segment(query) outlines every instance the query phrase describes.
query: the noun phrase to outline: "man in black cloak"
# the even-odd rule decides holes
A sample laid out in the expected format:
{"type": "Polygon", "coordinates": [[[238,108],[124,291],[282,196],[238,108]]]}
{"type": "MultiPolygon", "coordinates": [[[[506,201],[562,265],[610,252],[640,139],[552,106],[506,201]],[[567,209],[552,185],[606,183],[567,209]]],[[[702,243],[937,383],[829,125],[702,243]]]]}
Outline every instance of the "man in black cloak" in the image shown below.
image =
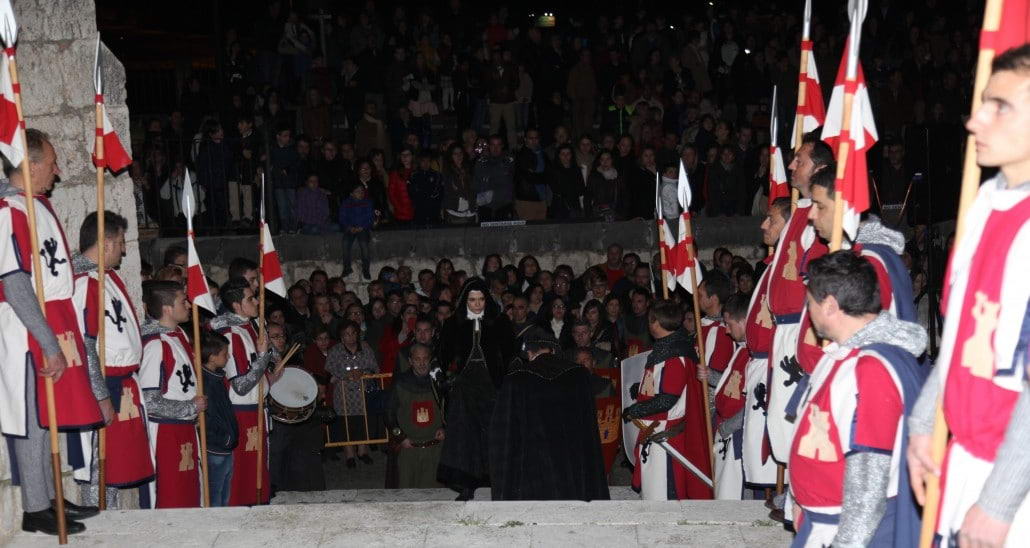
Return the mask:
{"type": "Polygon", "coordinates": [[[493,500],[606,500],[610,498],[601,446],[594,398],[595,388],[593,376],[586,368],[561,357],[556,339],[539,327],[537,332],[530,334],[523,346],[528,363],[516,361],[499,391],[490,427],[490,471],[493,500]]]}
{"type": "Polygon", "coordinates": [[[454,314],[444,325],[441,336],[440,356],[442,364],[450,371],[445,413],[447,435],[443,443],[437,477],[439,482],[459,492],[458,500],[473,499],[475,488],[489,484],[488,451],[488,430],[498,389],[516,352],[512,328],[509,320],[489,294],[488,286],[482,279],[474,278],[467,281],[462,291],[454,314]]]}

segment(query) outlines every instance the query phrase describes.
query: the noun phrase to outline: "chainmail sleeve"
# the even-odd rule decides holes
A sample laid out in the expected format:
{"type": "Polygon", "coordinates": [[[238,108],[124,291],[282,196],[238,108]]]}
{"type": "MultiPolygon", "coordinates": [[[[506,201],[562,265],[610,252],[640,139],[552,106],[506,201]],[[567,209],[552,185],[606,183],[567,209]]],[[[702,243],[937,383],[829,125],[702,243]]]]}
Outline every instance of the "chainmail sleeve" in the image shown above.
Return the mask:
{"type": "Polygon", "coordinates": [[[832,544],[836,548],[859,548],[867,546],[872,538],[886,510],[887,494],[890,473],[891,455],[864,451],[850,454],[845,459],[843,502],[838,531],[832,544]]]}
{"type": "Polygon", "coordinates": [[[191,400],[173,400],[162,397],[160,390],[144,390],[143,395],[149,417],[158,419],[189,420],[195,419],[198,413],[195,403],[191,400]]]}
{"type": "Polygon", "coordinates": [[[86,352],[87,362],[87,367],[92,391],[96,400],[101,401],[110,397],[104,376],[101,371],[97,349],[97,339],[89,336],[84,336],[84,344],[86,352]]]}
{"type": "Polygon", "coordinates": [[[638,419],[656,414],[665,412],[672,408],[680,398],[680,396],[670,394],[660,393],[645,402],[638,402],[626,409],[623,416],[627,419],[638,419]]]}
{"type": "Polygon", "coordinates": [[[252,362],[250,369],[246,374],[235,377],[230,382],[233,389],[238,395],[242,395],[246,394],[256,386],[261,376],[272,362],[273,363],[278,358],[278,354],[274,349],[270,349],[252,362]]]}

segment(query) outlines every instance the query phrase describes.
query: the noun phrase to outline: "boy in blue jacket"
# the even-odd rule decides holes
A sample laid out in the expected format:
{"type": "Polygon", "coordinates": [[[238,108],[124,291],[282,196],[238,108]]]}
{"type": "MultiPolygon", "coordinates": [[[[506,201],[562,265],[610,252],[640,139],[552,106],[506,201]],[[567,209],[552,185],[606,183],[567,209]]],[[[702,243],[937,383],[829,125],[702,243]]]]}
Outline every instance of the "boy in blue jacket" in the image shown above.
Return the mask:
{"type": "Polygon", "coordinates": [[[352,246],[356,240],[358,244],[359,256],[362,263],[362,275],[365,280],[370,280],[370,233],[374,225],[374,209],[371,200],[366,198],[367,191],[364,185],[359,184],[354,187],[347,199],[342,202],[339,209],[339,220],[344,240],[343,277],[348,276],[353,271],[351,267],[352,259],[352,246]]]}
{"type": "Polygon", "coordinates": [[[201,336],[201,356],[203,367],[205,395],[208,401],[206,412],[206,435],[210,498],[212,506],[227,506],[229,501],[231,480],[233,469],[233,450],[238,444],[238,424],[229,398],[224,370],[228,360],[228,351],[229,341],[222,335],[206,330],[201,336]]]}

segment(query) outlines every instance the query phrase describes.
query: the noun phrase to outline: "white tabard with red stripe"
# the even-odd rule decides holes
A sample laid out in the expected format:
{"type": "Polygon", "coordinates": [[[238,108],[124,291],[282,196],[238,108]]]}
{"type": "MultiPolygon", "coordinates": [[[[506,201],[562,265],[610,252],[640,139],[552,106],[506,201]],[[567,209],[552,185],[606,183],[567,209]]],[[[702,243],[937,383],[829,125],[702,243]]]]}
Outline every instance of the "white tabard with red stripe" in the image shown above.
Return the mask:
{"type": "MultiPolygon", "coordinates": [[[[1016,189],[1008,189],[1002,175],[982,185],[965,222],[967,234],[955,245],[942,301],[946,318],[937,365],[942,382],[944,413],[953,438],[944,465],[942,505],[938,522],[938,533],[947,539],[957,532],[970,506],[975,503],[991,470],[1024,380],[1023,364],[1015,363],[1014,356],[1030,293],[1027,271],[1030,255],[1030,187],[1026,182],[1016,189]]],[[[1026,499],[1016,514],[1008,539],[1010,544],[1024,543],[1030,534],[1030,499],[1026,499]]]]}

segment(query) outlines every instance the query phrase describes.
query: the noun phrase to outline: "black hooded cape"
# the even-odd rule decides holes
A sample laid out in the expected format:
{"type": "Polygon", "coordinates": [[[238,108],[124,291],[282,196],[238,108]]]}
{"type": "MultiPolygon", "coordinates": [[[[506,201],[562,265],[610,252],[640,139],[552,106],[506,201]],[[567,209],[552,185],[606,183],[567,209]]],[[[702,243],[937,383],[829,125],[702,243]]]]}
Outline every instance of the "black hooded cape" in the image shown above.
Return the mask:
{"type": "Polygon", "coordinates": [[[583,367],[552,354],[543,354],[529,364],[512,370],[507,376],[498,394],[490,427],[490,471],[493,500],[605,500],[610,499],[600,441],[590,372],[583,367]]]}

